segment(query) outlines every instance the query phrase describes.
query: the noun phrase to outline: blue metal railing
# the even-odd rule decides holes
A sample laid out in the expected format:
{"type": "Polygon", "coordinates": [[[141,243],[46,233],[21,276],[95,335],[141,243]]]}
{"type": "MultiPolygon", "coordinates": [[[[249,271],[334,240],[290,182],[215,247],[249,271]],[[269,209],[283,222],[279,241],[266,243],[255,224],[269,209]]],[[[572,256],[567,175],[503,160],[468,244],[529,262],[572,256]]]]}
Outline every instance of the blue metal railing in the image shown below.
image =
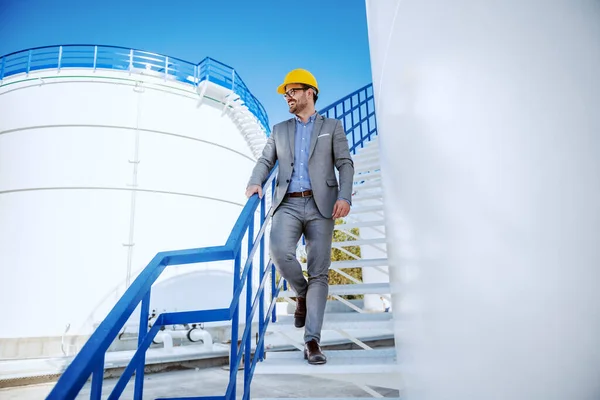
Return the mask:
{"type": "Polygon", "coordinates": [[[351,153],[355,154],[357,150],[364,147],[367,142],[377,135],[377,126],[373,88],[372,84],[368,84],[319,111],[323,115],[327,117],[339,119],[343,122],[344,128],[348,137],[351,153]]]}
{"type": "MultiPolygon", "coordinates": [[[[108,399],[118,399],[135,371],[134,399],[142,399],[145,359],[146,352],[160,328],[166,325],[199,323],[219,321],[232,321],[232,335],[230,355],[230,381],[223,399],[235,398],[237,368],[243,356],[245,361],[244,378],[244,400],[250,397],[250,383],[257,361],[263,359],[265,333],[271,317],[275,315],[275,302],[281,285],[272,284],[273,291],[266,318],[264,294],[267,282],[275,277],[274,267],[270,260],[265,264],[264,234],[267,224],[266,196],[260,199],[255,194],[248,201],[237,220],[225,245],[221,246],[158,253],[136,279],[98,327],[60,378],[47,399],[74,399],[87,380],[92,376],[90,399],[101,399],[105,353],[135,309],[141,301],[138,348],[110,394],[108,399]],[[218,261],[222,260],[234,260],[233,296],[229,308],[193,311],[161,313],[148,332],[148,323],[151,286],[167,266],[218,261]],[[246,324],[238,349],[239,304],[243,288],[246,287],[246,324]],[[253,261],[256,251],[260,251],[260,283],[254,298],[252,278],[253,261]],[[253,358],[251,352],[252,320],[259,309],[258,343],[253,358]],[[248,241],[248,254],[245,266],[241,266],[243,237],[247,235],[248,241]],[[260,228],[255,235],[255,213],[260,203],[260,228]]],[[[275,168],[262,188],[274,187],[275,168]]]]}
{"type": "Polygon", "coordinates": [[[63,45],[33,48],[5,55],[0,58],[0,84],[9,76],[20,74],[29,74],[36,70],[55,69],[59,71],[66,68],[88,68],[93,70],[104,69],[126,71],[133,73],[153,73],[167,80],[173,80],[187,84],[197,86],[205,80],[218,84],[236,93],[261,124],[269,136],[270,128],[267,114],[263,106],[252,94],[241,78],[233,68],[214,59],[207,57],[198,64],[192,63],[176,58],[140,50],[111,46],[83,45],[63,45]]]}
{"type": "MultiPolygon", "coordinates": [[[[204,398],[229,400],[236,398],[236,374],[243,355],[244,359],[244,383],[243,400],[250,399],[250,386],[257,362],[264,360],[264,345],[265,335],[269,322],[276,319],[275,303],[284,281],[275,282],[275,268],[270,260],[266,263],[264,236],[268,221],[265,195],[261,200],[254,194],[248,201],[237,220],[225,245],[221,246],[158,253],[139,275],[96,330],[57,382],[48,399],[73,399],[91,375],[92,379],[90,398],[101,399],[105,353],[135,309],[141,301],[138,348],[108,398],[118,399],[135,371],[134,399],[142,399],[145,359],[145,353],[161,327],[166,325],[220,321],[232,321],[230,360],[230,380],[224,396],[213,396],[204,398]],[[143,328],[148,326],[148,322],[151,286],[167,266],[216,261],[234,260],[233,296],[229,308],[181,312],[164,313],[159,315],[149,331],[143,328]],[[246,290],[246,323],[238,348],[239,332],[239,302],[244,286],[246,290]],[[253,357],[251,353],[252,321],[258,309],[258,341],[253,357]],[[252,279],[253,262],[257,250],[259,254],[259,285],[253,298],[254,286],[252,279]],[[247,262],[241,267],[242,240],[246,235],[248,242],[247,262]],[[266,306],[264,297],[266,286],[271,281],[271,302],[266,306]],[[255,234],[255,213],[260,203],[260,227],[255,234]]],[[[321,114],[343,119],[352,154],[377,134],[374,109],[372,84],[358,90],[321,110],[321,114]]],[[[263,187],[263,193],[270,187],[272,194],[278,167],[275,166],[263,187]]]]}

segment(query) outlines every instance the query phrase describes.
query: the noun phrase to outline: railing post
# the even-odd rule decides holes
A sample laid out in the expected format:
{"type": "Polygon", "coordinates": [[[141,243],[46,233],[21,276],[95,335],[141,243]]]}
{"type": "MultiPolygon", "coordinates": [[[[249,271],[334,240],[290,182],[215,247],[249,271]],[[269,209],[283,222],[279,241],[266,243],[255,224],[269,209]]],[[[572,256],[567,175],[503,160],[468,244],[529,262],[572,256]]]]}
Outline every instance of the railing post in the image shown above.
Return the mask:
{"type": "Polygon", "coordinates": [[[208,59],[206,59],[206,78],[208,84],[209,81],[209,74],[210,60],[208,59]]]}
{"type": "Polygon", "coordinates": [[[165,72],[164,79],[165,83],[167,81],[168,69],[168,56],[166,56],[165,59],[165,72]]]}
{"type": "MultiPolygon", "coordinates": [[[[235,399],[236,387],[236,381],[238,366],[237,362],[239,329],[239,302],[238,302],[233,313],[232,321],[231,336],[230,363],[230,380],[232,387],[232,392],[235,399]]],[[[234,263],[234,273],[233,275],[234,283],[233,294],[237,291],[238,287],[241,283],[240,274],[241,254],[238,250],[234,263]]]]}
{"type": "Polygon", "coordinates": [[[102,354],[97,362],[92,374],[92,382],[91,386],[90,399],[98,400],[101,399],[103,378],[104,370],[105,354],[102,354]]]}
{"type": "MultiPolygon", "coordinates": [[[[245,344],[244,369],[244,398],[249,399],[250,397],[250,383],[251,355],[251,342],[252,338],[251,334],[252,328],[252,321],[251,314],[253,299],[252,274],[253,276],[253,264],[251,258],[248,261],[248,268],[246,288],[246,308],[245,329],[249,329],[245,344]]],[[[248,229],[248,257],[250,257],[252,252],[254,237],[254,225],[255,221],[254,214],[253,212],[248,229]]],[[[255,350],[255,357],[257,353],[255,350]]]]}
{"type": "Polygon", "coordinates": [[[129,69],[129,73],[131,76],[131,72],[133,67],[133,49],[130,49],[129,60],[129,66],[128,71],[129,69]]]}
{"type": "Polygon", "coordinates": [[[3,81],[5,68],[6,58],[7,57],[3,57],[2,59],[2,63],[0,67],[0,84],[3,81]]]}
{"type": "MultiPolygon", "coordinates": [[[[260,250],[259,269],[260,267],[259,276],[259,281],[262,285],[265,273],[265,239],[263,234],[260,241],[260,245],[259,252],[260,250]]],[[[259,325],[258,330],[259,334],[261,333],[265,324],[264,299],[264,289],[260,292],[259,303],[259,325]]],[[[264,196],[261,200],[260,211],[260,227],[262,230],[263,224],[268,223],[265,219],[266,202],[266,198],[264,196]]],[[[264,340],[261,346],[255,350],[255,357],[258,357],[258,360],[264,360],[264,340]]]]}
{"type": "Polygon", "coordinates": [[[199,84],[199,80],[198,73],[199,68],[197,64],[195,65],[194,66],[194,81],[196,88],[199,84]]]}
{"type": "Polygon", "coordinates": [[[28,52],[28,60],[26,70],[26,75],[28,76],[30,72],[31,60],[32,55],[32,51],[30,49],[28,52]]]}
{"type": "MultiPolygon", "coordinates": [[[[144,297],[141,304],[138,338],[138,348],[140,348],[145,337],[148,333],[148,323],[151,289],[147,293],[144,297]]],[[[146,356],[144,351],[144,355],[140,359],[139,363],[136,369],[134,392],[134,400],[142,400],[143,396],[143,387],[145,363],[146,356]]]]}
{"type": "MultiPolygon", "coordinates": [[[[272,264],[271,267],[271,302],[276,301],[275,297],[276,287],[276,270],[274,264],[272,264]]],[[[276,313],[276,307],[277,306],[273,307],[271,318],[272,322],[276,322],[277,318],[276,313]]],[[[275,189],[276,179],[273,179],[272,182],[271,193],[273,198],[275,193],[275,189]]],[[[270,203],[273,204],[273,202],[270,203]]]]}
{"type": "Polygon", "coordinates": [[[58,68],[57,72],[60,72],[61,68],[62,59],[63,51],[63,46],[59,46],[58,64],[58,68]]]}
{"type": "Polygon", "coordinates": [[[97,58],[98,46],[94,46],[94,53],[93,68],[94,73],[96,70],[97,62],[97,58]]]}

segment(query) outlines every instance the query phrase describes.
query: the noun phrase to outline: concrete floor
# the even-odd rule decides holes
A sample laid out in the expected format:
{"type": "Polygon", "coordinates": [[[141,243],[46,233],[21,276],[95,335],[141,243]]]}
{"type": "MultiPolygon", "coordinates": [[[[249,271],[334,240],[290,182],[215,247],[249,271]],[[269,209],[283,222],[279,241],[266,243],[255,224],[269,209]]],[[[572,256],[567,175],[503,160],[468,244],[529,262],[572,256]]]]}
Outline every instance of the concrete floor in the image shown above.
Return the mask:
{"type": "MultiPolygon", "coordinates": [[[[361,389],[345,382],[336,381],[301,375],[280,375],[276,376],[256,375],[253,380],[251,398],[293,398],[324,397],[335,398],[372,397],[361,389]]],[[[145,381],[143,399],[153,399],[161,397],[212,396],[224,396],[228,381],[228,371],[221,367],[212,367],[203,369],[166,372],[147,375],[145,381]]],[[[37,400],[45,398],[53,387],[54,382],[34,385],[0,389],[0,400],[37,400]]],[[[116,383],[116,379],[108,379],[104,381],[102,398],[106,399],[116,383]]],[[[398,391],[384,388],[372,388],[385,397],[399,397],[398,391]]],[[[133,399],[133,379],[124,391],[121,399],[133,399]]],[[[243,390],[243,371],[239,371],[238,376],[238,398],[241,398],[243,390]]],[[[89,399],[89,382],[81,391],[77,399],[89,399]]]]}

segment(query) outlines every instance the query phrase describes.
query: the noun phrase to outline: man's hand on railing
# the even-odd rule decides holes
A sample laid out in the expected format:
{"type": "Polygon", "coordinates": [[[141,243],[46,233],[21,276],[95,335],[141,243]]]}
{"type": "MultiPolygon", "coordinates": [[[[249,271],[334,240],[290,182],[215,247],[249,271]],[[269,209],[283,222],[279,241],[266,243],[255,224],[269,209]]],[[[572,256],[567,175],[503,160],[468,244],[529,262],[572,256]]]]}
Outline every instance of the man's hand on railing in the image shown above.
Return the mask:
{"type": "Polygon", "coordinates": [[[263,195],[262,189],[260,185],[249,185],[246,190],[246,194],[247,198],[250,198],[253,194],[258,193],[259,198],[262,199],[263,195]]]}

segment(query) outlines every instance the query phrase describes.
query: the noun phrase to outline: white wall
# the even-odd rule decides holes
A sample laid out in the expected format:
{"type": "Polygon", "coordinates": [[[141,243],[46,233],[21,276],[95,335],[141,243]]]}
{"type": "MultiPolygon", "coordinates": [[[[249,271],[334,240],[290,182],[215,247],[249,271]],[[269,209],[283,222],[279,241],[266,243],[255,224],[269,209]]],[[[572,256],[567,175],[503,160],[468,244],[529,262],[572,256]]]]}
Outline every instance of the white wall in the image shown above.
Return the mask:
{"type": "MultiPolygon", "coordinates": [[[[100,321],[121,294],[127,270],[131,207],[131,187],[135,154],[136,131],[139,136],[138,186],[140,190],[174,192],[181,194],[140,192],[136,194],[132,271],[139,272],[158,251],[220,245],[224,243],[245,201],[244,189],[255,160],[242,134],[226,114],[222,113],[223,105],[206,98],[199,107],[199,97],[189,86],[112,71],[64,70],[59,74],[45,70],[29,77],[43,77],[47,79],[21,82],[25,76],[10,78],[3,83],[16,83],[0,88],[0,273],[0,302],[3,306],[0,338],[62,335],[67,324],[71,325],[70,334],[89,334],[93,322],[100,321]],[[134,89],[135,81],[142,82],[141,89],[134,89]]],[[[212,85],[207,93],[214,99],[228,92],[212,85]]]]}
{"type": "Polygon", "coordinates": [[[600,250],[600,4],[592,1],[506,1],[500,2],[367,0],[368,25],[381,152],[395,316],[407,318],[396,320],[399,359],[406,371],[402,378],[407,384],[406,399],[591,399],[600,396],[599,368],[600,364],[600,250]]]}

